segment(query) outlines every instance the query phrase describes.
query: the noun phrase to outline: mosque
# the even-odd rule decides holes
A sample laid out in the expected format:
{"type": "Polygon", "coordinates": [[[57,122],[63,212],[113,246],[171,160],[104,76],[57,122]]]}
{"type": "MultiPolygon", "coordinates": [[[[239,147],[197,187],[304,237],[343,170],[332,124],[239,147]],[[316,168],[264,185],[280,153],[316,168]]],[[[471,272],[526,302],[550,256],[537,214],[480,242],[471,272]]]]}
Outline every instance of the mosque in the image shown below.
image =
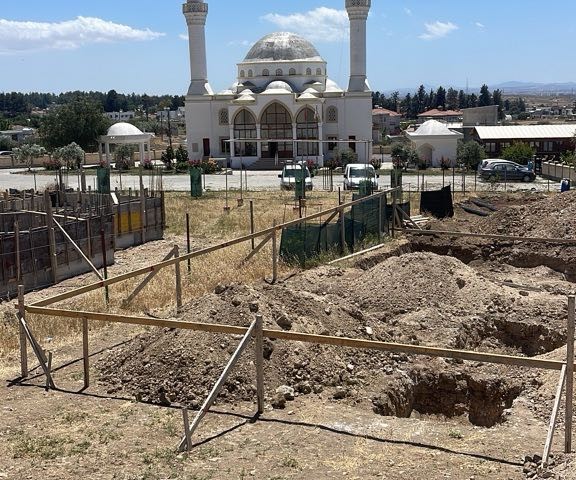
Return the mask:
{"type": "Polygon", "coordinates": [[[346,0],[346,8],[350,23],[350,75],[348,87],[345,91],[329,78],[327,64],[312,43],[296,34],[284,32],[270,33],[255,43],[245,57],[237,66],[237,79],[230,88],[215,94],[208,81],[205,30],[209,5],[202,0],[188,0],[183,6],[189,33],[191,81],[186,98],[187,143],[190,159],[197,159],[210,156],[230,158],[233,167],[263,168],[276,166],[290,160],[311,160],[321,166],[339,150],[350,148],[356,152],[360,162],[366,162],[371,158],[372,118],[372,97],[366,74],[366,25],[372,0],[346,0]]]}

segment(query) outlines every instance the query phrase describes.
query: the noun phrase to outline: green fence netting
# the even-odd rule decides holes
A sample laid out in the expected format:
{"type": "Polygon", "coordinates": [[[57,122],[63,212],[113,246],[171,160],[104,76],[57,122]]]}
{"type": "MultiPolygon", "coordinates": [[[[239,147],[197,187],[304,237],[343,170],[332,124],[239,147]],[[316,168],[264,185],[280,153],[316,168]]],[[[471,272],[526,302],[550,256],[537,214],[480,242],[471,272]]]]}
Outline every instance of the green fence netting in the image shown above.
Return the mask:
{"type": "MultiPolygon", "coordinates": [[[[303,266],[306,262],[316,258],[323,253],[342,250],[341,239],[341,225],[338,221],[331,223],[304,223],[283,229],[280,247],[280,255],[283,260],[290,263],[298,262],[303,266]]],[[[380,227],[383,235],[388,235],[392,216],[392,205],[387,204],[387,198],[384,196],[380,198],[370,198],[363,202],[354,206],[344,215],[345,239],[347,249],[352,251],[369,236],[378,237],[380,227]],[[382,216],[379,221],[379,212],[382,216]]],[[[411,206],[407,202],[396,204],[409,215],[411,206]]],[[[353,200],[364,198],[359,195],[354,195],[353,200]]]]}

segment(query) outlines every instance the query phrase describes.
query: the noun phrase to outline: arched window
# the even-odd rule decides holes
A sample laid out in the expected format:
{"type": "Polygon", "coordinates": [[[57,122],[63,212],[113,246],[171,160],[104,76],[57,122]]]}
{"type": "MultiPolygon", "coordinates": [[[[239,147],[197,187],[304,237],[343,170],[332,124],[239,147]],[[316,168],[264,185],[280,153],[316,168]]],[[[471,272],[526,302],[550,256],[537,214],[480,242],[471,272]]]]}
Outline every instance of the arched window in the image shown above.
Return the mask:
{"type": "Polygon", "coordinates": [[[296,71],[295,68],[290,68],[289,71],[289,75],[296,75],[296,71]]]}
{"type": "Polygon", "coordinates": [[[262,72],[262,76],[269,76],[269,71],[268,69],[264,69],[262,72]]]}
{"type": "Polygon", "coordinates": [[[307,68],[306,71],[306,75],[308,76],[312,75],[312,71],[311,68],[307,68]]]}
{"type": "Polygon", "coordinates": [[[321,76],[322,74],[322,70],[321,68],[317,68],[316,70],[316,74],[317,76],[321,76]]]}
{"type": "Polygon", "coordinates": [[[228,125],[229,123],[229,118],[228,109],[226,108],[222,108],[219,112],[219,125],[228,125]]]}
{"type": "Polygon", "coordinates": [[[276,72],[276,76],[283,76],[283,70],[281,69],[277,69],[276,72]]]}
{"type": "Polygon", "coordinates": [[[337,123],[338,121],[338,110],[335,106],[331,106],[327,108],[326,119],[328,123],[337,123]]]}
{"type": "Polygon", "coordinates": [[[254,70],[250,69],[248,71],[248,77],[251,78],[253,77],[253,71],[254,70]]]}
{"type": "MultiPolygon", "coordinates": [[[[238,113],[234,119],[234,139],[256,139],[257,135],[255,116],[248,110],[244,109],[238,113]]],[[[257,146],[255,142],[235,142],[235,155],[240,156],[257,156],[257,146]]]]}
{"type": "Polygon", "coordinates": [[[242,70],[240,72],[240,77],[243,78],[245,77],[245,72],[246,71],[242,70]]]}
{"type": "MultiPolygon", "coordinates": [[[[318,140],[318,119],[315,111],[308,107],[302,109],[297,116],[297,140],[318,140]]],[[[317,156],[319,150],[317,141],[311,142],[297,142],[297,156],[317,156]]]]}
{"type": "MultiPolygon", "coordinates": [[[[261,119],[261,134],[262,138],[272,140],[276,139],[281,140],[293,139],[292,118],[288,110],[282,105],[278,103],[273,103],[264,110],[261,119]]],[[[285,142],[269,141],[262,144],[262,157],[267,158],[275,158],[277,154],[279,158],[293,158],[293,141],[285,142]]]]}

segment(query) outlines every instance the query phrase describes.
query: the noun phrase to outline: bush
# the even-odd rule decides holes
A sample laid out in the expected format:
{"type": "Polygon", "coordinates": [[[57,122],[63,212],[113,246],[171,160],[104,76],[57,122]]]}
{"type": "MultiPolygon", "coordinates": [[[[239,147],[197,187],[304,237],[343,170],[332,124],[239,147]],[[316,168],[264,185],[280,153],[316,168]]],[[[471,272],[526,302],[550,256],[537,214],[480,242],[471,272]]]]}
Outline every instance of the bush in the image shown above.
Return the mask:
{"type": "Polygon", "coordinates": [[[201,167],[204,174],[212,174],[216,172],[221,170],[218,164],[214,159],[210,157],[211,158],[199,160],[191,160],[188,162],[188,166],[193,167],[201,167]]]}
{"type": "Polygon", "coordinates": [[[333,170],[337,168],[341,168],[342,166],[340,159],[336,157],[333,157],[333,158],[326,161],[324,166],[331,170],[333,170]]]}
{"type": "Polygon", "coordinates": [[[316,162],[312,160],[307,160],[307,167],[311,173],[312,178],[313,177],[317,174],[318,168],[318,166],[316,162]]]}
{"type": "Polygon", "coordinates": [[[148,158],[146,159],[144,159],[142,163],[142,166],[144,170],[153,170],[154,166],[152,160],[148,158]]]}
{"type": "Polygon", "coordinates": [[[128,170],[134,166],[134,162],[132,158],[134,152],[134,148],[132,145],[124,144],[118,147],[114,152],[115,164],[117,170],[128,170]]]}
{"type": "Polygon", "coordinates": [[[59,158],[55,158],[53,157],[48,160],[43,161],[43,165],[46,170],[54,171],[59,170],[61,169],[63,165],[59,158]]]}
{"type": "Polygon", "coordinates": [[[532,159],[535,153],[535,150],[527,144],[522,142],[517,142],[510,146],[505,149],[502,153],[502,157],[507,160],[513,161],[517,163],[526,165],[528,161],[532,159]]]}
{"type": "Polygon", "coordinates": [[[371,159],[370,163],[374,168],[376,170],[380,170],[382,163],[381,159],[375,157],[371,159]]]}

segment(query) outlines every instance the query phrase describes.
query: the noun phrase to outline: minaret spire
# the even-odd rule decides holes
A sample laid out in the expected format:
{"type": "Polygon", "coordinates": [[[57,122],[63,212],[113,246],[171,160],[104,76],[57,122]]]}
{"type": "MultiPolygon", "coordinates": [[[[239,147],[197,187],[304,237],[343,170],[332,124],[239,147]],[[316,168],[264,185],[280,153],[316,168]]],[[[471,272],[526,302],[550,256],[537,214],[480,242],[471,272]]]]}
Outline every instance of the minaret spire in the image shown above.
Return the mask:
{"type": "Polygon", "coordinates": [[[200,95],[211,94],[208,82],[206,51],[205,28],[206,20],[208,13],[208,5],[202,0],[188,0],[183,6],[183,11],[188,25],[191,79],[188,95],[200,95]]]}
{"type": "Polygon", "coordinates": [[[366,72],[367,58],[366,26],[368,15],[371,5],[371,0],[346,0],[346,8],[350,22],[350,69],[349,92],[365,92],[369,91],[366,72]]]}

